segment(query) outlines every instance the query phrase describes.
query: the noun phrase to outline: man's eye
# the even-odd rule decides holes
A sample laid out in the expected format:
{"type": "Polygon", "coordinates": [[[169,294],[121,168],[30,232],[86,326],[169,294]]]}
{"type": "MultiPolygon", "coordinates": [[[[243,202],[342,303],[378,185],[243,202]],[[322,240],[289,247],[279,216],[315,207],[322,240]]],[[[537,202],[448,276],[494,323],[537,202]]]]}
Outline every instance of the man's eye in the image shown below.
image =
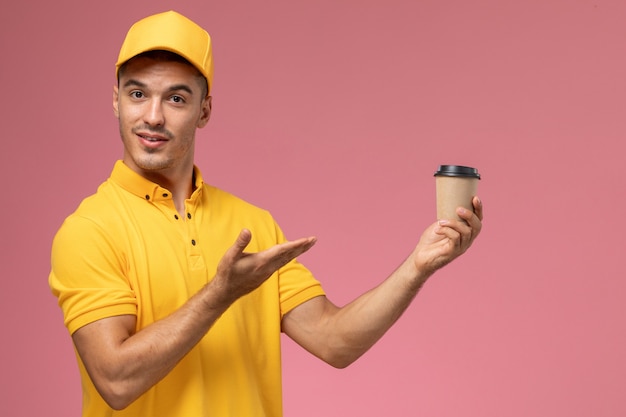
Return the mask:
{"type": "Polygon", "coordinates": [[[181,96],[175,95],[171,97],[171,100],[176,103],[184,103],[185,101],[181,96]]]}
{"type": "Polygon", "coordinates": [[[131,97],[136,98],[141,98],[143,97],[143,93],[140,91],[134,91],[130,93],[131,97]]]}

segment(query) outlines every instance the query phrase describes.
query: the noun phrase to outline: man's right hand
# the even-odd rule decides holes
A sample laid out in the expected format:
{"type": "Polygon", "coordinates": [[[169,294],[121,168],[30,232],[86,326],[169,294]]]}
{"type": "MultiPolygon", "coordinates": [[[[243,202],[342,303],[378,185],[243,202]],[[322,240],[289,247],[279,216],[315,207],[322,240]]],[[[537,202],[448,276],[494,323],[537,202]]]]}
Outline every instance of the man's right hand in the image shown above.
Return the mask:
{"type": "Polygon", "coordinates": [[[234,243],[223,256],[218,265],[216,275],[210,285],[221,295],[226,303],[230,304],[258,287],[280,268],[292,260],[310,249],[317,242],[315,237],[304,238],[279,244],[258,253],[249,253],[243,252],[252,239],[251,231],[243,229],[234,243]]]}

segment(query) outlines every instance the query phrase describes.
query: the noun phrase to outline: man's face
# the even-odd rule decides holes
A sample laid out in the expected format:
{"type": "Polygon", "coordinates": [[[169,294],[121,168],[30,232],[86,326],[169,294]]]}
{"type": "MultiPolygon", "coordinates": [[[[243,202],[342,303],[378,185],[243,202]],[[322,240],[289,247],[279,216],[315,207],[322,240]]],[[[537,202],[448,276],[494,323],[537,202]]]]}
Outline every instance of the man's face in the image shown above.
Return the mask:
{"type": "Polygon", "coordinates": [[[120,73],[119,86],[114,86],[113,105],[115,114],[119,121],[120,134],[124,145],[124,163],[136,172],[150,179],[165,177],[173,180],[192,171],[194,156],[195,130],[205,126],[209,119],[211,107],[211,97],[204,97],[203,80],[192,66],[183,63],[168,61],[159,61],[144,57],[137,57],[126,64],[124,71],[120,73]]]}

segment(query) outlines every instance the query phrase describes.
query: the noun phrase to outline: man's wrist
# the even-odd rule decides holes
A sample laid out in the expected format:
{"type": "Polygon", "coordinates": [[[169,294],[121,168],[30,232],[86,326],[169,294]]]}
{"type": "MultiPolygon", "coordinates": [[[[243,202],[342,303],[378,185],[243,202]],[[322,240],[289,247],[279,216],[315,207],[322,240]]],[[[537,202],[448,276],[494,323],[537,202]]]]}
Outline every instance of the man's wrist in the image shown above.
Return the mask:
{"type": "Polygon", "coordinates": [[[201,289],[199,295],[204,310],[208,313],[214,312],[220,315],[229,308],[231,304],[235,301],[229,293],[225,286],[221,285],[217,277],[215,277],[201,289]]]}

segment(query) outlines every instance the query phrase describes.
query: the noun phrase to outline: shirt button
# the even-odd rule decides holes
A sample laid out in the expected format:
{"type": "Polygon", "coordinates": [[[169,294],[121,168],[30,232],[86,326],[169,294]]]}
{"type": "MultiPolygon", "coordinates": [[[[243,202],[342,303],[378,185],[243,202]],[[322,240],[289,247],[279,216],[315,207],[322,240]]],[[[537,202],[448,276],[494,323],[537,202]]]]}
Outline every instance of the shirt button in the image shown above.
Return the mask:
{"type": "Polygon", "coordinates": [[[177,221],[179,219],[178,215],[175,214],[174,217],[177,221]]]}
{"type": "Polygon", "coordinates": [[[163,193],[162,195],[165,199],[166,197],[167,199],[168,195],[167,193],[163,193]]]}
{"type": "Polygon", "coordinates": [[[194,247],[196,245],[196,241],[193,239],[192,238],[191,242],[194,247]]]}
{"type": "Polygon", "coordinates": [[[189,219],[193,218],[192,217],[190,213],[187,213],[187,218],[189,219]]]}

